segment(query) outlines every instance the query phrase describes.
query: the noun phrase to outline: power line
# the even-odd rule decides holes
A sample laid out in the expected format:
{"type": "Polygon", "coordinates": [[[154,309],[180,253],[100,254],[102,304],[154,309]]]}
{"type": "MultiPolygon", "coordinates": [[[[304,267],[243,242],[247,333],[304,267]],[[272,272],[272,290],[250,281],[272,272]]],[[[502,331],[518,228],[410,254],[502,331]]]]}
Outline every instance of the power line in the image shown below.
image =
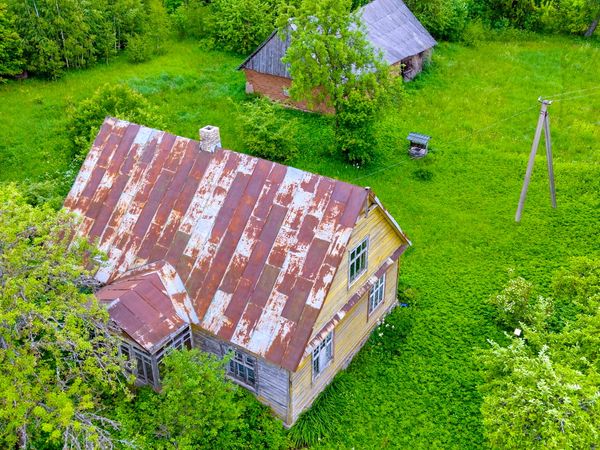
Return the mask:
{"type": "Polygon", "coordinates": [[[568,100],[566,101],[573,100],[591,97],[595,95],[600,95],[600,92],[596,93],[583,95],[579,96],[563,98],[560,98],[556,100],[551,100],[554,102],[558,102],[568,100]]]}
{"type": "MultiPolygon", "coordinates": [[[[533,109],[537,109],[539,107],[536,105],[531,107],[524,110],[518,112],[512,115],[497,121],[489,125],[473,131],[469,133],[473,135],[494,127],[499,124],[507,121],[521,115],[525,114],[533,109]]],[[[349,181],[354,183],[360,180],[374,175],[383,171],[403,165],[409,162],[408,160],[402,160],[396,163],[390,164],[369,173],[354,178],[349,181]]],[[[462,137],[455,140],[445,143],[445,145],[451,145],[457,142],[464,140],[464,138],[462,137]]]]}
{"type": "Polygon", "coordinates": [[[600,89],[600,86],[599,86],[592,88],[582,89],[564,92],[551,95],[547,96],[543,96],[543,98],[550,99],[552,99],[566,95],[570,95],[570,94],[583,92],[592,91],[600,89]]]}

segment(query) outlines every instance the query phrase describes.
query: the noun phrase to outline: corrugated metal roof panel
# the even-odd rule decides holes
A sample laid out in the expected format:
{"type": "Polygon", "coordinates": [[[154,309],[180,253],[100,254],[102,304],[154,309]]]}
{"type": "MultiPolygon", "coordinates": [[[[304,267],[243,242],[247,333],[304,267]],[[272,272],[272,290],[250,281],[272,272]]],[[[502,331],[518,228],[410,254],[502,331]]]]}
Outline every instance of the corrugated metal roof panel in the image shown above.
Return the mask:
{"type": "Polygon", "coordinates": [[[119,300],[109,310],[127,333],[146,348],[155,348],[168,332],[185,323],[195,323],[212,333],[290,370],[296,369],[359,214],[369,193],[363,188],[224,149],[209,153],[200,150],[198,142],[107,117],[64,206],[84,217],[79,233],[99,239],[99,248],[108,254],[108,261],[95,276],[108,285],[97,294],[102,301],[119,300]],[[154,284],[141,282],[153,276],[154,284]]]}

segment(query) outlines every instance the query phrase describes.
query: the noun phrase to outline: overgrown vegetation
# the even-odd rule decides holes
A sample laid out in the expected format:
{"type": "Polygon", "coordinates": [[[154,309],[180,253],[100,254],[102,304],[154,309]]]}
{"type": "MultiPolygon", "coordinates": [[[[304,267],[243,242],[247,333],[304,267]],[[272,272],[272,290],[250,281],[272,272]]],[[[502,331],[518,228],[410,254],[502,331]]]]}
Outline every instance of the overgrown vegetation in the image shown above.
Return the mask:
{"type": "Polygon", "coordinates": [[[116,414],[122,426],[120,433],[121,439],[141,448],[169,449],[174,448],[215,448],[224,449],[261,448],[278,449],[287,447],[283,426],[273,420],[266,407],[261,406],[225,377],[225,362],[213,356],[195,349],[180,351],[173,351],[166,356],[162,370],[162,389],[159,394],[149,388],[142,388],[131,403],[121,403],[116,414]]]}
{"type": "Polygon", "coordinates": [[[538,305],[537,312],[529,323],[520,322],[524,329],[524,336],[513,338],[507,347],[491,341],[491,349],[480,352],[478,358],[484,370],[484,383],[481,387],[484,397],[482,409],[486,437],[493,448],[510,448],[523,447],[540,449],[595,448],[600,442],[600,334],[600,260],[581,257],[576,259],[554,279],[555,295],[562,297],[563,302],[572,304],[576,309],[576,314],[565,326],[556,331],[549,331],[552,309],[546,306],[554,301],[540,297],[533,303],[530,295],[532,286],[521,279],[512,281],[500,297],[511,297],[509,302],[502,300],[497,303],[499,317],[506,317],[507,305],[520,305],[510,311],[523,310],[524,320],[528,319],[527,311],[538,305]]]}
{"type": "Polygon", "coordinates": [[[112,85],[106,84],[97,89],[91,97],[82,101],[70,113],[67,129],[69,140],[72,144],[75,160],[80,164],[87,154],[105,118],[109,116],[147,126],[161,129],[163,122],[157,107],[153,106],[140,94],[125,84],[118,84],[112,85]]]}
{"type": "Polygon", "coordinates": [[[294,160],[298,153],[298,149],[295,138],[297,125],[297,120],[284,118],[281,113],[281,106],[273,103],[266,99],[256,99],[240,111],[240,118],[243,124],[244,148],[250,153],[256,156],[277,162],[284,163],[294,160]]]}
{"type": "Polygon", "coordinates": [[[4,448],[88,448],[95,447],[110,448],[115,441],[113,433],[119,424],[110,419],[103,408],[107,396],[127,394],[127,385],[123,376],[125,363],[118,354],[118,341],[109,329],[108,313],[86,289],[86,280],[91,278],[92,271],[84,269],[85,264],[93,270],[97,265],[97,252],[83,239],[70,241],[75,219],[65,213],[57,214],[48,207],[35,208],[28,205],[18,189],[9,184],[0,186],[0,446],[4,448]]]}
{"type": "MultiPolygon", "coordinates": [[[[335,382],[338,386],[313,411],[320,411],[328,429],[322,433],[307,422],[303,427],[314,435],[314,448],[480,448],[486,445],[479,387],[484,380],[473,357],[474,349],[488,348],[487,338],[506,346],[508,342],[496,324],[496,314],[487,300],[498,294],[506,284],[509,267],[537,288],[533,298],[548,293],[552,275],[570,256],[597,255],[597,218],[600,175],[596,155],[600,134],[595,117],[598,109],[597,78],[600,49],[597,41],[509,32],[485,37],[473,47],[442,43],[436,48],[432,66],[406,87],[402,108],[387,107],[376,125],[378,158],[369,169],[349,167],[337,152],[331,127],[333,118],[278,108],[276,117],[297,120],[295,141],[300,151],[292,164],[301,168],[373,188],[415,244],[403,257],[401,278],[419,307],[399,309],[398,313],[411,310],[409,331],[384,353],[375,349],[372,341],[335,382]],[[538,112],[537,96],[576,91],[550,106],[559,208],[550,209],[542,154],[536,164],[522,222],[514,224],[514,213],[538,112]],[[421,162],[408,159],[405,137],[412,130],[432,135],[431,152],[421,162]],[[425,182],[413,175],[420,167],[432,174],[425,182]]],[[[149,104],[159,108],[165,130],[196,139],[199,128],[209,123],[220,127],[225,148],[244,150],[242,124],[232,119],[245,99],[243,75],[234,70],[243,58],[201,48],[196,42],[169,42],[167,54],[133,66],[123,54],[107,65],[97,65],[85,71],[75,71],[54,82],[36,79],[0,85],[0,112],[4,120],[0,132],[0,181],[38,182],[64,175],[72,158],[66,130],[68,107],[90,97],[99,86],[123,82],[142,94],[149,104]]],[[[576,316],[571,304],[555,293],[554,309],[565,322],[576,316]]],[[[564,326],[555,320],[551,327],[564,326]]]]}

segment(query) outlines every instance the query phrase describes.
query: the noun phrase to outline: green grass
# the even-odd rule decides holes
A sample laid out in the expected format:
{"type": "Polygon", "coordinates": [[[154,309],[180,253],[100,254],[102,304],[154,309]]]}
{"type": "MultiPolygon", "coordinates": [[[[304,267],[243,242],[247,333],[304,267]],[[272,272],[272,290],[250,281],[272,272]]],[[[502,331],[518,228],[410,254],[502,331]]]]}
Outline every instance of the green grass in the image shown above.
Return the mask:
{"type": "MultiPolygon", "coordinates": [[[[415,244],[403,258],[401,283],[416,290],[418,306],[410,332],[398,342],[396,352],[384,353],[369,344],[336,380],[335,390],[318,404],[326,416],[317,448],[479,448],[484,446],[479,393],[480,376],[471,356],[476,348],[485,347],[487,338],[501,339],[485,300],[504,286],[510,267],[545,290],[553,272],[572,256],[600,253],[600,162],[597,151],[600,145],[600,90],[596,90],[600,68],[600,46],[597,41],[538,37],[516,42],[487,42],[468,48],[452,44],[439,44],[431,67],[414,82],[408,84],[402,106],[389,112],[380,124],[381,143],[377,162],[368,168],[349,168],[333,152],[328,118],[291,111],[282,112],[301,121],[298,134],[302,157],[293,164],[301,168],[372,187],[415,244]],[[551,209],[542,151],[537,159],[521,224],[513,222],[538,113],[537,96],[584,89],[549,106],[554,148],[558,209],[551,209]],[[405,138],[410,130],[432,135],[431,153],[422,161],[408,159],[405,138]]],[[[47,172],[67,167],[67,153],[60,152],[66,107],[91,94],[101,83],[125,81],[140,90],[161,108],[169,131],[194,138],[199,127],[209,123],[220,126],[225,147],[243,151],[235,107],[244,100],[244,76],[235,70],[241,57],[202,50],[193,43],[176,43],[168,55],[135,67],[121,58],[110,64],[71,74],[56,82],[29,80],[0,87],[0,180],[38,179],[47,172]]]]}

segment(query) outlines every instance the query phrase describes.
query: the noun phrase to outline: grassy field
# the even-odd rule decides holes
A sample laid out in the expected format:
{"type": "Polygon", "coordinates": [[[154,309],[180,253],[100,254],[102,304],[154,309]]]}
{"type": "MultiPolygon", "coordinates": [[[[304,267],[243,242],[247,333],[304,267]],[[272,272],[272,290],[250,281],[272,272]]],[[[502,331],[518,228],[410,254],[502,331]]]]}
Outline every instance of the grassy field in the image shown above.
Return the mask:
{"type": "MultiPolygon", "coordinates": [[[[319,406],[326,423],[317,448],[484,448],[478,384],[481,380],[472,358],[474,350],[485,346],[488,338],[501,339],[485,300],[504,286],[510,268],[537,284],[544,293],[553,272],[572,256],[600,254],[600,89],[600,42],[540,37],[523,40],[484,42],[472,47],[441,43],[434,55],[433,64],[414,82],[408,84],[402,104],[390,110],[380,124],[379,156],[373,166],[362,168],[347,167],[333,152],[328,118],[291,111],[281,113],[299,119],[298,141],[303,155],[292,165],[373,188],[415,244],[403,258],[401,284],[417,292],[413,324],[405,337],[396,339],[394,351],[379,351],[372,343],[361,352],[346,372],[341,374],[319,406]],[[537,98],[570,91],[550,107],[558,207],[551,209],[543,153],[538,157],[521,224],[513,220],[539,109],[537,98]],[[431,151],[423,161],[412,161],[407,157],[405,137],[410,130],[432,135],[431,151]]],[[[68,167],[63,132],[67,107],[90,95],[100,84],[124,81],[137,88],[162,110],[169,131],[194,138],[199,127],[209,123],[221,127],[224,146],[243,151],[236,115],[244,98],[244,76],[235,70],[241,57],[202,50],[192,43],[176,43],[168,54],[143,65],[131,65],[123,60],[68,75],[56,82],[29,80],[0,87],[0,181],[38,179],[68,167]]]]}

